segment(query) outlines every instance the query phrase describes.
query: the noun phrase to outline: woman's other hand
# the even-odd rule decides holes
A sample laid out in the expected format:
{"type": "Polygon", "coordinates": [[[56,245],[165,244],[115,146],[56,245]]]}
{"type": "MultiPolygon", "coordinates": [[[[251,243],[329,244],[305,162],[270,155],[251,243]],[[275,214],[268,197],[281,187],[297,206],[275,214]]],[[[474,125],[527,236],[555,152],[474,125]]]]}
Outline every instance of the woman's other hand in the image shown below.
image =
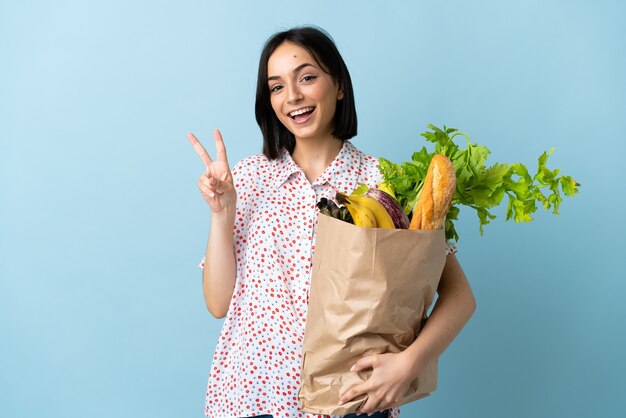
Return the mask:
{"type": "Polygon", "coordinates": [[[371,355],[360,358],[354,365],[350,372],[358,372],[367,369],[373,369],[369,379],[349,390],[340,396],[339,406],[363,394],[367,394],[367,401],[355,413],[360,414],[366,414],[371,415],[378,411],[383,411],[398,404],[402,400],[415,376],[412,372],[413,368],[411,363],[411,359],[402,352],[371,355]]]}
{"type": "Polygon", "coordinates": [[[205,172],[201,175],[198,181],[198,186],[201,194],[205,201],[210,205],[211,209],[214,214],[221,213],[225,208],[230,207],[234,208],[237,198],[232,176],[229,167],[225,146],[220,131],[215,129],[214,134],[216,145],[217,159],[213,161],[206,150],[197,138],[191,132],[186,136],[194,148],[204,164],[206,168],[205,172]]]}

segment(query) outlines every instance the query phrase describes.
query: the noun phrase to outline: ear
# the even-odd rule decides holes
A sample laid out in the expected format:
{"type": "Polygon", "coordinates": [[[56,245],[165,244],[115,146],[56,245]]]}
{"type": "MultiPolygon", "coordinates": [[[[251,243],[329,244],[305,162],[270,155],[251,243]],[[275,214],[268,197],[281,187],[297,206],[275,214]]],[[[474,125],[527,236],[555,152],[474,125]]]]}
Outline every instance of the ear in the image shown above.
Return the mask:
{"type": "Polygon", "coordinates": [[[337,98],[338,101],[343,99],[344,95],[344,93],[341,87],[340,87],[338,91],[337,98]]]}

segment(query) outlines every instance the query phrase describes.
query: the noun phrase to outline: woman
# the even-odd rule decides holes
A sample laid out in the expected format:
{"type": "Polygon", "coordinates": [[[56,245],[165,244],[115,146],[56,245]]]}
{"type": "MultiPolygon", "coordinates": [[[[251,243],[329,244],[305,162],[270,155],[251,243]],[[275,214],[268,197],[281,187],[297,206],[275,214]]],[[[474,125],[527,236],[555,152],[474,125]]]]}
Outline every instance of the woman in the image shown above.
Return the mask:
{"type": "MultiPolygon", "coordinates": [[[[246,157],[230,171],[224,144],[219,131],[215,131],[217,157],[214,162],[192,133],[187,136],[207,168],[197,183],[201,193],[211,209],[211,228],[203,266],[203,291],[208,310],[217,318],[226,317],[215,353],[207,388],[205,414],[212,417],[272,416],[276,418],[314,416],[300,412],[297,394],[299,387],[302,343],[305,326],[311,262],[315,247],[316,204],[322,197],[334,198],[336,191],[350,193],[359,182],[374,188],[381,180],[376,159],[359,151],[349,140],[356,135],[357,123],[351,80],[346,66],[331,38],[316,27],[303,27],[277,33],[268,40],[262,52],[259,66],[256,102],[256,117],[264,138],[263,154],[246,157]]],[[[355,370],[374,369],[367,381],[342,395],[340,404],[367,393],[368,399],[359,412],[382,417],[400,415],[395,405],[406,391],[410,383],[430,360],[438,357],[460,331],[476,308],[470,285],[452,252],[447,259],[438,290],[438,300],[419,338],[403,352],[363,357],[356,363],[355,370]]]]}

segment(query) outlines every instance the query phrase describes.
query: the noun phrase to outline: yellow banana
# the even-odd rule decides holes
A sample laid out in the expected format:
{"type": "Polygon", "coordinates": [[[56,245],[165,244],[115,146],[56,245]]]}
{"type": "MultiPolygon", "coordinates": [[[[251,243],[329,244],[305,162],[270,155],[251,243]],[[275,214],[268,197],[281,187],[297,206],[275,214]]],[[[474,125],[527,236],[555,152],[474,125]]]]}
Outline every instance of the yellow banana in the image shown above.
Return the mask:
{"type": "Polygon", "coordinates": [[[353,219],[356,226],[366,227],[371,228],[377,228],[376,217],[369,208],[356,204],[355,204],[349,200],[345,204],[353,219]]]}
{"type": "Polygon", "coordinates": [[[368,210],[372,213],[375,219],[376,227],[381,228],[396,228],[390,214],[381,203],[372,197],[359,195],[350,195],[346,197],[349,203],[348,210],[350,210],[350,206],[354,206],[368,210]]]}

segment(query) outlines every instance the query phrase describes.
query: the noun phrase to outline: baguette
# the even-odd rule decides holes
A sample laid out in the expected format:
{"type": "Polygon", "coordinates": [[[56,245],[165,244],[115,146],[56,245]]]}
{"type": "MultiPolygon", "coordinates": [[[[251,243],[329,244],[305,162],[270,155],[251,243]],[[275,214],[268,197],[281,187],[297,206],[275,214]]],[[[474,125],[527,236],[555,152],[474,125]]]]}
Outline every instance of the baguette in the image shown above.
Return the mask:
{"type": "Polygon", "coordinates": [[[434,230],[442,228],[447,213],[450,207],[452,198],[456,187],[456,177],[454,168],[451,162],[446,156],[439,154],[435,154],[432,159],[418,200],[415,206],[410,224],[408,229],[415,229],[434,230]]]}

